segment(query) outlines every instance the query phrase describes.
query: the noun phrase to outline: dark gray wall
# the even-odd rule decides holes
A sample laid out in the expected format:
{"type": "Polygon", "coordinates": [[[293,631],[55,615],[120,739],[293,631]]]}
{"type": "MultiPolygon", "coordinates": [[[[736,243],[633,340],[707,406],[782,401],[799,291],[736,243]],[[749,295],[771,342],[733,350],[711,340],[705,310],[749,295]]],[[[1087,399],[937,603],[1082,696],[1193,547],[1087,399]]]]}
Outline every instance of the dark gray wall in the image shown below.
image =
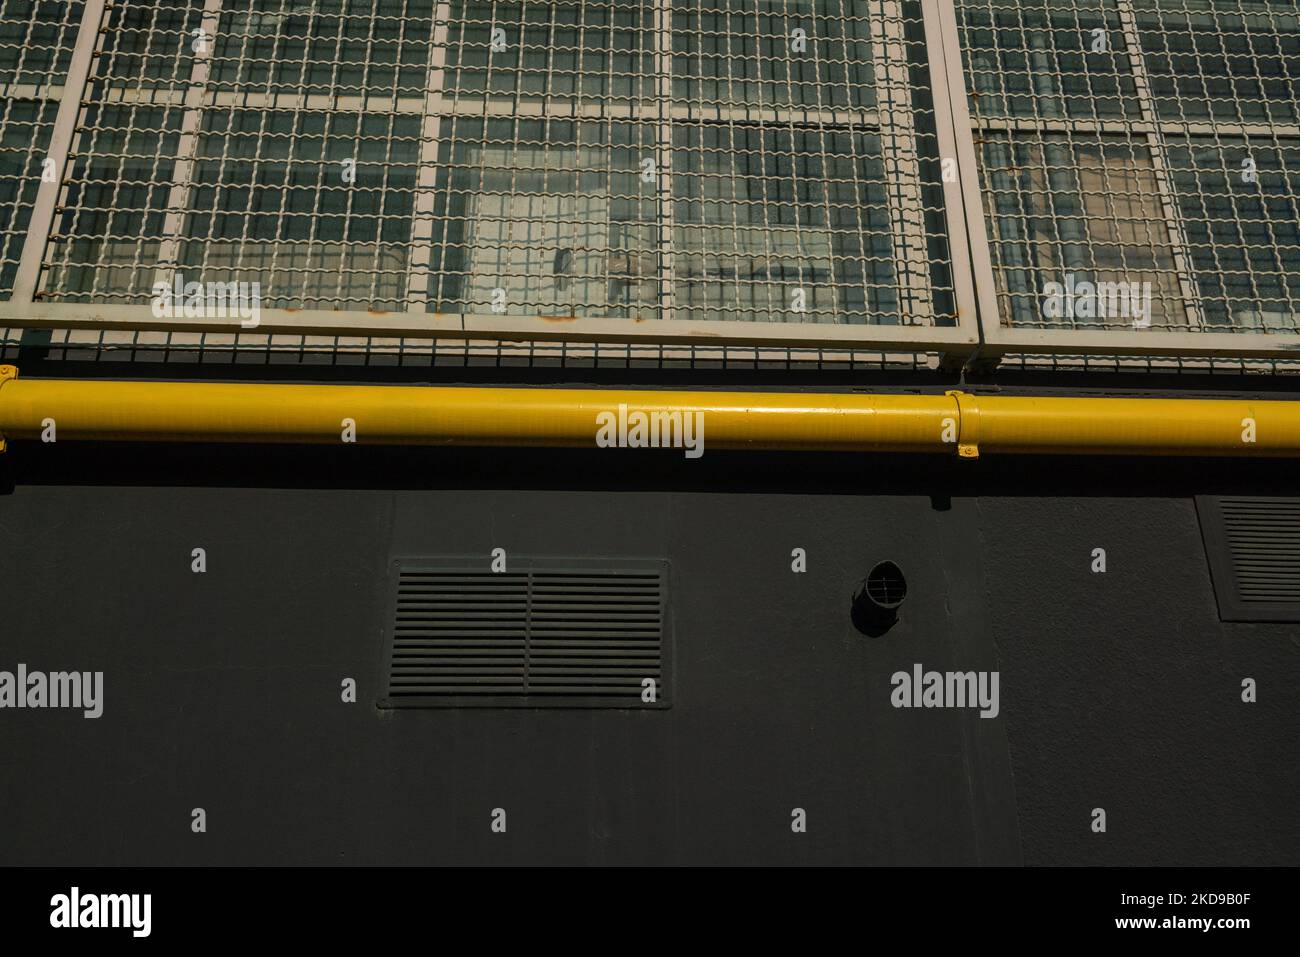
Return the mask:
{"type": "Polygon", "coordinates": [[[1297,695],[1300,625],[1227,625],[1219,621],[1192,497],[1195,492],[1294,493],[1293,464],[1016,460],[967,464],[889,456],[755,456],[712,452],[695,464],[673,453],[480,452],[13,444],[0,466],[0,668],[104,670],[106,711],[98,721],[70,712],[0,711],[0,864],[204,863],[1294,863],[1300,850],[1297,695]],[[513,554],[667,558],[671,562],[675,679],[672,709],[653,712],[543,710],[380,712],[388,568],[393,555],[483,555],[497,546],[513,554]],[[932,670],[1000,670],[1002,714],[891,708],[889,676],[917,662],[932,670]],[[850,623],[849,599],[868,567],[885,558],[903,566],[911,589],[900,623],[883,638],[864,637],[850,623]],[[361,702],[340,703],[341,678],[358,680],[361,702]],[[1241,678],[1259,681],[1259,703],[1240,702],[1241,678]],[[207,809],[208,834],[190,833],[191,808],[207,809]],[[207,549],[209,573],[191,574],[190,550],[207,549]],[[808,573],[790,573],[791,548],[808,550],[808,573]],[[493,807],[508,810],[508,834],[488,830],[493,807]],[[1089,572],[1092,548],[1107,549],[1108,573],[1089,572]],[[1092,808],[1107,809],[1108,833],[1090,832],[1092,808]],[[790,832],[793,807],[807,809],[808,833],[790,832]]]}

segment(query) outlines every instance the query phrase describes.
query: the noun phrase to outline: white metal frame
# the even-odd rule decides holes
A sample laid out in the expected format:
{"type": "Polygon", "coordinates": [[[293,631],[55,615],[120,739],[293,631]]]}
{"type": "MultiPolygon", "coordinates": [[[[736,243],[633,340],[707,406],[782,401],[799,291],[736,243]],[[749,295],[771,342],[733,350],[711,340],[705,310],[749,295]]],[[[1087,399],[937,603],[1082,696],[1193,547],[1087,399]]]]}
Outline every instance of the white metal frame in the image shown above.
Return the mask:
{"type": "Polygon", "coordinates": [[[424,312],[428,299],[429,266],[432,260],[433,221],[437,172],[437,161],[441,136],[443,108],[443,96],[450,4],[442,1],[435,9],[433,48],[431,52],[426,94],[423,103],[423,119],[421,153],[412,223],[412,240],[407,273],[407,307],[416,312],[424,312]]]}
{"type": "MultiPolygon", "coordinates": [[[[748,108],[672,103],[671,0],[655,0],[654,38],[659,77],[655,100],[617,106],[543,101],[504,103],[488,97],[445,99],[443,85],[450,3],[438,3],[428,88],[423,97],[376,100],[375,109],[421,114],[424,120],[404,312],[264,309],[259,334],[607,342],[855,348],[888,351],[940,351],[957,358],[1015,353],[1279,357],[1300,356],[1300,334],[1195,332],[1199,318],[1187,249],[1164,165],[1163,126],[1150,106],[1150,90],[1134,34],[1136,27],[1130,0],[1119,0],[1122,25],[1143,109],[1140,121],[971,120],[954,0],[921,0],[940,156],[956,160],[957,179],[942,183],[958,323],[954,328],[920,324],[896,326],[684,320],[672,297],[672,135],[674,122],[764,123],[795,128],[806,122],[873,128],[896,147],[885,150],[887,165],[901,183],[890,195],[899,276],[921,277],[913,301],[930,302],[923,229],[899,216],[901,207],[919,207],[920,187],[916,159],[896,144],[916,140],[906,104],[880,103],[877,110],[748,108]],[[427,313],[433,201],[439,143],[449,110],[457,115],[566,118],[636,118],[659,124],[660,320],[427,313]],[[975,145],[978,129],[1122,131],[1146,136],[1156,170],[1182,292],[1189,309],[1189,331],[1032,329],[1003,326],[999,313],[975,145]]],[[[147,306],[56,303],[42,300],[43,261],[75,149],[76,127],[87,104],[88,83],[109,6],[105,0],[87,0],[67,75],[47,98],[60,101],[48,152],[56,167],[57,181],[40,183],[11,298],[0,306],[0,322],[19,328],[233,332],[228,320],[154,319],[147,306]]],[[[187,90],[104,89],[94,103],[147,103],[185,107],[186,123],[167,212],[169,247],[160,270],[173,264],[189,189],[189,171],[201,110],[208,106],[366,110],[367,98],[234,93],[213,90],[202,81],[207,63],[196,60],[187,90]]],[[[1180,133],[1300,135],[1300,130],[1257,124],[1189,123],[1178,123],[1180,133]]],[[[878,50],[903,42],[897,31],[873,28],[873,47],[878,50]]],[[[871,11],[898,16],[899,0],[877,0],[871,11]]],[[[206,0],[205,20],[220,10],[220,0],[206,0]]],[[[898,86],[885,77],[877,85],[898,86]]]]}
{"type": "MultiPolygon", "coordinates": [[[[982,193],[979,184],[975,134],[980,129],[1019,130],[1038,132],[1116,132],[1144,134],[1152,160],[1190,329],[1203,328],[1181,221],[1168,176],[1162,125],[1155,111],[1141,51],[1131,0],[1117,0],[1127,53],[1132,63],[1142,117],[1140,122],[1032,119],[981,119],[977,124],[971,116],[954,0],[935,0],[947,61],[952,67],[947,71],[970,249],[970,262],[980,302],[981,360],[994,360],[1003,355],[1018,353],[1081,355],[1300,358],[1300,334],[1239,333],[1122,329],[1075,329],[1015,328],[1004,324],[999,310],[982,193]]],[[[1179,133],[1300,135],[1300,129],[1257,124],[1178,122],[1179,133]]]]}
{"type": "Polygon", "coordinates": [[[888,191],[895,256],[902,287],[907,298],[922,315],[933,313],[933,303],[926,229],[923,221],[909,221],[908,211],[924,209],[914,109],[907,60],[901,0],[885,0],[882,6],[883,16],[872,21],[872,42],[882,149],[886,180],[891,184],[888,191]]]}
{"type": "MultiPolygon", "coordinates": [[[[650,321],[597,318],[435,314],[424,312],[428,301],[427,270],[418,268],[431,254],[429,230],[440,126],[448,110],[442,88],[449,3],[440,3],[435,14],[435,47],[430,69],[430,87],[424,97],[382,101],[384,111],[419,112],[425,117],[405,312],[263,309],[259,333],[469,338],[846,347],[970,353],[979,339],[973,311],[961,308],[957,327],[926,326],[924,314],[911,326],[687,320],[672,301],[671,149],[673,121],[767,122],[794,127],[811,122],[875,127],[890,136],[878,111],[759,108],[740,111],[719,107],[703,111],[671,102],[671,0],[656,0],[655,42],[660,75],[656,102],[626,107],[561,104],[549,99],[539,103],[498,103],[489,98],[454,98],[456,114],[561,117],[634,115],[659,122],[661,255],[660,320],[650,321]]],[[[86,105],[87,83],[107,8],[106,0],[88,0],[50,148],[59,173],[58,182],[41,184],[12,299],[0,305],[0,321],[19,327],[231,332],[229,322],[178,318],[155,320],[147,306],[42,302],[42,266],[59,198],[66,189],[66,167],[77,119],[86,105]]],[[[159,264],[159,276],[175,267],[198,125],[204,106],[272,107],[282,100],[285,106],[365,110],[362,97],[231,94],[206,87],[207,56],[195,60],[187,90],[106,89],[96,102],[184,106],[186,122],[167,211],[166,261],[159,264]]],[[[962,266],[960,239],[966,227],[959,207],[949,205],[949,239],[959,302],[971,302],[970,275],[962,266]]],[[[895,238],[896,248],[907,254],[909,281],[926,280],[915,301],[928,302],[928,277],[914,222],[895,238]]],[[[941,118],[946,108],[943,80],[947,62],[931,56],[937,110],[941,118]]],[[[910,117],[894,116],[892,134],[916,140],[905,128],[910,117]]],[[[205,0],[204,24],[220,11],[220,0],[205,0]]],[[[905,157],[897,172],[920,173],[905,157]]],[[[898,7],[898,0],[881,0],[884,10],[898,7]]],[[[926,0],[928,23],[933,17],[933,0],[926,0]]]]}
{"type": "Polygon", "coordinates": [[[19,307],[32,303],[36,298],[46,244],[53,225],[56,208],[66,188],[65,181],[74,135],[82,110],[82,99],[99,41],[106,0],[86,0],[81,23],[65,79],[47,155],[53,161],[55,176],[53,180],[42,179],[32,211],[29,227],[10,299],[6,307],[15,317],[23,315],[19,307]]]}

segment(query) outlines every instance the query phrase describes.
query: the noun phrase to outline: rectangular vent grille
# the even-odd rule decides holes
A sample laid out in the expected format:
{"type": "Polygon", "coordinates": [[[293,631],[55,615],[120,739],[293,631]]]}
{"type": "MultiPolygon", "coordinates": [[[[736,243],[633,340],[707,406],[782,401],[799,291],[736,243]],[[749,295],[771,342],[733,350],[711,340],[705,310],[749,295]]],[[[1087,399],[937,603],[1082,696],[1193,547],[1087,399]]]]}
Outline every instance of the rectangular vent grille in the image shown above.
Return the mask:
{"type": "Polygon", "coordinates": [[[1300,621],[1300,498],[1237,497],[1198,498],[1204,535],[1222,619],[1232,621],[1300,621]]]}
{"type": "Polygon", "coordinates": [[[388,658],[388,707],[557,706],[636,708],[665,707],[668,697],[665,644],[666,568],[661,562],[616,562],[593,567],[535,559],[528,563],[512,560],[506,573],[468,568],[463,560],[454,567],[442,567],[426,560],[399,562],[388,658]]]}

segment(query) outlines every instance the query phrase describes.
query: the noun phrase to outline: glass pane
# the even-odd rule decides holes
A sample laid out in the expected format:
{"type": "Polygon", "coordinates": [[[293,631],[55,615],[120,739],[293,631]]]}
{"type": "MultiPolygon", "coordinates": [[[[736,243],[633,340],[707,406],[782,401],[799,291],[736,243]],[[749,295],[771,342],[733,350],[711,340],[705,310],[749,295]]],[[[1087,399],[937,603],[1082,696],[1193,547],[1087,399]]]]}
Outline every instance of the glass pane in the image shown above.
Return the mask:
{"type": "Polygon", "coordinates": [[[674,211],[677,306],[696,319],[792,322],[900,323],[900,291],[896,274],[879,136],[863,133],[745,129],[716,125],[682,126],[675,132],[674,211]]]}
{"type": "Polygon", "coordinates": [[[177,0],[170,2],[151,2],[118,3],[107,7],[100,56],[95,58],[92,77],[111,86],[142,86],[167,90],[172,84],[188,82],[193,64],[194,44],[199,38],[194,32],[204,30],[203,12],[204,0],[177,0]]]}
{"type": "Polygon", "coordinates": [[[1002,316],[1014,326],[1100,328],[1186,328],[1187,320],[1167,225],[1145,138],[1075,134],[1025,134],[987,134],[982,151],[985,203],[1002,316]],[[1128,292],[1136,291],[1141,298],[1130,301],[1128,292]]]}
{"type": "Polygon", "coordinates": [[[179,142],[182,110],[143,106],[91,106],[85,114],[85,126],[76,157],[65,179],[67,190],[63,213],[55,218],[52,241],[46,253],[50,268],[47,297],[54,300],[109,302],[147,302],[158,264],[164,220],[179,142]]]}
{"type": "Polygon", "coordinates": [[[655,183],[642,177],[641,158],[653,154],[654,127],[624,122],[457,118],[450,138],[441,143],[435,208],[430,293],[435,311],[489,314],[655,318],[660,271],[658,206],[655,183]]]}
{"type": "Polygon", "coordinates": [[[365,5],[345,0],[223,0],[212,56],[210,82],[218,88],[277,93],[423,97],[428,82],[435,0],[391,0],[365,5]]]}
{"type": "Polygon", "coordinates": [[[1176,138],[1168,145],[1171,170],[1207,324],[1256,331],[1300,332],[1300,141],[1274,145],[1248,145],[1243,141],[1216,142],[1206,138],[1176,138]]]}
{"type": "Polygon", "coordinates": [[[876,101],[872,61],[872,16],[879,18],[881,4],[852,0],[688,0],[673,3],[673,96],[678,100],[711,107],[801,107],[871,109],[876,101]]]}
{"type": "Polygon", "coordinates": [[[1159,116],[1168,120],[1300,123],[1300,16],[1293,1],[1224,0],[1135,0],[1139,32],[1159,116]]]}
{"type": "Polygon", "coordinates": [[[520,94],[531,97],[577,98],[605,105],[654,99],[657,95],[654,4],[648,0],[563,0],[551,3],[458,0],[450,5],[447,90],[457,98],[520,94]]]}
{"type": "Polygon", "coordinates": [[[980,117],[1016,117],[1101,119],[1141,117],[1115,0],[1025,0],[1012,4],[996,0],[957,0],[961,37],[973,112],[980,117]]]}
{"type": "Polygon", "coordinates": [[[0,97],[0,301],[9,298],[17,272],[59,104],[44,84],[59,84],[70,63],[77,28],[83,12],[83,3],[39,3],[32,0],[0,0],[0,97]]]}
{"type": "Polygon", "coordinates": [[[0,0],[0,84],[34,84],[55,81],[66,73],[70,62],[76,31],[82,17],[84,4],[80,2],[51,3],[34,0],[0,0]]]}
{"type": "Polygon", "coordinates": [[[350,305],[394,309],[404,304],[413,199],[419,157],[420,117],[380,113],[367,114],[208,110],[205,115],[189,199],[181,264],[203,282],[259,282],[264,307],[333,308],[350,305]]]}

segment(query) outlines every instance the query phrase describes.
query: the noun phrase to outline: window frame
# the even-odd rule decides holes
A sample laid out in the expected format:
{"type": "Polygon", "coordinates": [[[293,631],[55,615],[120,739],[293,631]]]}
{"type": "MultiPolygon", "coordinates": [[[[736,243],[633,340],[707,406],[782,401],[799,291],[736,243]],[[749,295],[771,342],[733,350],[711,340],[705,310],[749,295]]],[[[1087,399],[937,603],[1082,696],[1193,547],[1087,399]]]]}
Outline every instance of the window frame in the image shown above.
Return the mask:
{"type": "Polygon", "coordinates": [[[972,269],[979,296],[982,335],[981,359],[995,361],[1009,354],[1294,358],[1300,348],[1300,334],[1253,332],[1199,332],[1205,325],[1193,276],[1190,247],[1172,184],[1165,135],[1230,137],[1257,134],[1300,141],[1300,126],[1162,120],[1157,110],[1138,31],[1133,0],[1115,0],[1140,114],[1139,120],[1010,118],[976,118],[969,108],[971,90],[963,63],[955,0],[944,0],[938,15],[942,18],[947,60],[959,65],[947,75],[954,88],[950,101],[957,130],[958,164],[963,180],[972,269]],[[1189,326],[1185,332],[1156,329],[1062,329],[1015,327],[1005,323],[1000,311],[983,194],[980,186],[975,138],[986,131],[1116,133],[1145,137],[1189,326]]]}
{"type": "MultiPolygon", "coordinates": [[[[423,135],[407,275],[407,312],[265,309],[258,332],[382,337],[522,339],[728,345],[863,347],[912,352],[930,350],[968,354],[978,342],[973,278],[965,264],[965,222],[953,184],[943,184],[948,244],[958,317],[956,325],[909,324],[891,325],[681,319],[674,300],[671,152],[674,122],[709,123],[708,117],[693,115],[691,106],[672,103],[672,0],[654,0],[656,52],[658,98],[650,108],[660,125],[659,227],[660,231],[659,319],[648,323],[624,319],[423,313],[429,290],[420,250],[432,251],[427,243],[433,191],[439,137],[449,116],[444,90],[450,2],[436,4],[434,48],[425,95],[400,108],[423,114],[423,135]]],[[[150,101],[184,108],[178,157],[170,190],[156,280],[164,281],[177,266],[204,108],[235,98],[207,88],[212,45],[192,63],[190,81],[178,105],[175,94],[114,88],[88,102],[86,98],[93,60],[103,49],[106,0],[87,0],[49,151],[57,166],[57,182],[41,184],[12,297],[0,306],[0,319],[25,327],[231,332],[229,324],[201,319],[154,319],[148,306],[51,302],[42,300],[45,255],[58,207],[66,200],[68,159],[78,153],[77,127],[86,110],[109,103],[150,101]]],[[[928,261],[915,235],[896,229],[892,235],[901,280],[928,284],[928,261]]],[[[941,153],[951,156],[951,123],[946,121],[946,64],[935,45],[927,43],[941,153]]],[[[794,107],[755,118],[756,109],[745,109],[745,122],[794,129],[799,121],[825,123],[827,116],[794,107]]],[[[859,124],[887,134],[878,112],[833,110],[830,121],[847,129],[859,124]]],[[[492,104],[488,96],[477,107],[462,98],[456,114],[520,116],[519,104],[492,104]]],[[[921,0],[927,38],[934,32],[938,0],[921,0]]],[[[901,20],[889,18],[900,36],[873,35],[873,50],[901,40],[901,20]]],[[[220,16],[221,0],[203,0],[203,24],[220,16]]],[[[897,206],[909,198],[890,190],[891,222],[903,221],[897,206]]],[[[900,189],[921,192],[920,177],[903,178],[900,189]]],[[[737,122],[719,110],[713,122],[737,122]]],[[[257,109],[241,92],[238,105],[257,109]]],[[[901,0],[880,0],[900,12],[901,0]]],[[[337,101],[334,106],[365,106],[337,101]]],[[[618,118],[605,109],[602,118],[618,118]]]]}
{"type": "MultiPolygon", "coordinates": [[[[622,108],[586,106],[602,118],[617,119],[619,110],[659,123],[659,318],[647,323],[623,318],[426,313],[433,200],[436,187],[438,142],[450,118],[462,115],[575,117],[584,111],[543,99],[544,106],[465,99],[449,109],[444,93],[450,2],[439,0],[434,11],[434,43],[424,95],[384,107],[422,115],[423,127],[406,283],[407,311],[265,309],[259,334],[641,343],[654,344],[848,347],[907,352],[932,351],[989,361],[1014,353],[1290,358],[1300,350],[1300,333],[1206,332],[1194,282],[1190,246],[1171,181],[1168,135],[1229,137],[1264,134],[1300,143],[1300,125],[1161,120],[1156,109],[1132,0],[1115,0],[1141,118],[1119,121],[1096,119],[972,118],[954,0],[920,0],[940,157],[956,159],[956,179],[940,183],[957,314],[956,326],[844,324],[681,319],[675,296],[671,149],[674,124],[719,122],[796,130],[801,119],[825,129],[869,129],[884,137],[915,137],[905,104],[885,121],[878,110],[712,109],[713,117],[672,98],[672,2],[654,0],[657,94],[654,103],[622,108]],[[1011,327],[1000,316],[974,138],[986,130],[1049,132],[1129,133],[1149,154],[1188,320],[1188,330],[1066,329],[1011,327]]],[[[45,256],[58,210],[67,197],[66,175],[80,144],[77,128],[86,110],[119,102],[184,106],[180,143],[168,201],[158,279],[164,279],[180,245],[204,108],[240,105],[256,110],[248,96],[207,89],[208,56],[196,57],[183,95],[115,87],[90,102],[86,98],[93,61],[103,50],[107,0],[87,0],[64,81],[38,85],[32,95],[60,101],[48,150],[57,174],[54,182],[40,182],[12,293],[0,306],[0,320],[17,327],[220,332],[237,332],[226,320],[155,319],[147,306],[48,302],[42,298],[45,256]]],[[[923,182],[910,172],[906,150],[886,149],[896,189],[889,190],[897,275],[920,285],[918,299],[924,303],[929,274],[922,230],[908,233],[899,210],[913,208],[923,182]]],[[[873,51],[904,42],[899,16],[873,20],[873,51]]],[[[911,90],[889,72],[908,70],[898,58],[875,57],[877,86],[911,90]]],[[[362,97],[322,97],[338,108],[365,110],[362,97]]],[[[901,11],[903,0],[873,0],[872,12],[901,11]]],[[[220,15],[222,0],[203,0],[203,23],[220,15]]],[[[299,102],[296,95],[271,94],[264,108],[299,102]]]]}

